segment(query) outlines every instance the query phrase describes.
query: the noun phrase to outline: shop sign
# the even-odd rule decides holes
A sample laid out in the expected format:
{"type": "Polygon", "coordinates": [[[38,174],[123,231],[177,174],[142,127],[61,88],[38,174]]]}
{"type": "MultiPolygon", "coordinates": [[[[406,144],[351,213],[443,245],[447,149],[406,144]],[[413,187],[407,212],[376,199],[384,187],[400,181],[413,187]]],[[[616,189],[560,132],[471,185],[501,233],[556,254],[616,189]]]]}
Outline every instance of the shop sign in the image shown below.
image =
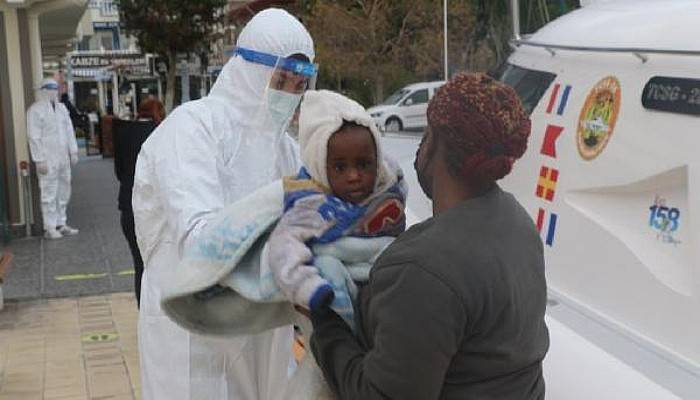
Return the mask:
{"type": "Polygon", "coordinates": [[[151,67],[148,58],[141,54],[95,54],[87,55],[73,54],[69,59],[71,66],[74,71],[82,69],[95,69],[111,67],[118,69],[126,74],[143,75],[152,75],[151,67]]]}

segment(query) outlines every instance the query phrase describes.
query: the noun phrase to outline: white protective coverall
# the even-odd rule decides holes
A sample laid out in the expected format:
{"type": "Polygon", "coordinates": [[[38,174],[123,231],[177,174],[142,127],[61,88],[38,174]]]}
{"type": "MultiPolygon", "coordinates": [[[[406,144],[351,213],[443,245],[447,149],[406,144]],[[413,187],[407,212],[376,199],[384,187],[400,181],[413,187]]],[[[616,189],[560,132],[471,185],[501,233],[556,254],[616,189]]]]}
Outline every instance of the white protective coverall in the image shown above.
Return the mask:
{"type": "MultiPolygon", "coordinates": [[[[297,144],[285,133],[288,121],[279,124],[261,116],[269,114],[269,81],[274,68],[249,62],[235,55],[225,66],[208,96],[180,106],[157,128],[143,146],[138,158],[132,199],[138,243],[145,263],[138,328],[143,400],[218,400],[225,399],[248,400],[274,400],[282,394],[287,383],[292,354],[293,329],[286,327],[254,336],[226,338],[205,337],[188,332],[167,318],[160,307],[161,294],[168,277],[179,263],[185,251],[223,208],[259,188],[283,176],[295,174],[300,167],[297,144]]],[[[284,57],[300,53],[314,60],[313,40],[301,23],[284,10],[268,9],[255,16],[242,31],[237,46],[284,57]]]]}
{"type": "Polygon", "coordinates": [[[58,101],[58,84],[53,79],[45,79],[37,93],[37,101],[31,105],[27,112],[27,131],[31,156],[36,166],[38,177],[41,199],[41,206],[44,228],[48,232],[54,232],[57,226],[66,226],[66,211],[71,193],[71,165],[76,163],[78,159],[78,149],[73,127],[69,113],[65,106],[58,101]]]}

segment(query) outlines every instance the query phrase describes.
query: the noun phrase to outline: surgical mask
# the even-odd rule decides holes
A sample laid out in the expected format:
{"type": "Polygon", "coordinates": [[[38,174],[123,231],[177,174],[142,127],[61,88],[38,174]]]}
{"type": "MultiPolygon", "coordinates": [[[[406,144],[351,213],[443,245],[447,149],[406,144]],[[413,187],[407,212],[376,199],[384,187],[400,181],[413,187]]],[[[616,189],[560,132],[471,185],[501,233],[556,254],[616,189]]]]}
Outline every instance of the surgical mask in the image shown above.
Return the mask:
{"type": "Polygon", "coordinates": [[[290,121],[301,100],[301,94],[294,94],[274,89],[268,88],[267,101],[267,107],[270,118],[276,127],[282,127],[290,121]]]}
{"type": "Polygon", "coordinates": [[[59,101],[59,96],[58,91],[50,90],[52,91],[48,91],[49,97],[50,100],[55,103],[59,101]]]}
{"type": "Polygon", "coordinates": [[[50,90],[42,89],[38,91],[38,100],[50,101],[55,103],[58,102],[58,91],[54,90],[50,90]]]}

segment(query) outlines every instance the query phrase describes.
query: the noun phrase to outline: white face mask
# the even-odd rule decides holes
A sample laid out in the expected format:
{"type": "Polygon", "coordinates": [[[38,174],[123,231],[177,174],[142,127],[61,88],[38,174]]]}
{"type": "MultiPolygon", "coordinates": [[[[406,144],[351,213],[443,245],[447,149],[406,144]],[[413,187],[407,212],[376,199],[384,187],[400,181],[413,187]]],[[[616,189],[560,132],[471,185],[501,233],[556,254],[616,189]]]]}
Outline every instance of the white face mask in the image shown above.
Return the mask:
{"type": "Polygon", "coordinates": [[[40,100],[49,101],[54,103],[58,102],[58,91],[56,90],[52,90],[42,89],[39,91],[38,98],[40,100]]]}
{"type": "Polygon", "coordinates": [[[267,101],[267,108],[270,117],[275,126],[280,128],[286,125],[291,119],[301,100],[302,94],[294,94],[274,89],[268,88],[267,101]]]}

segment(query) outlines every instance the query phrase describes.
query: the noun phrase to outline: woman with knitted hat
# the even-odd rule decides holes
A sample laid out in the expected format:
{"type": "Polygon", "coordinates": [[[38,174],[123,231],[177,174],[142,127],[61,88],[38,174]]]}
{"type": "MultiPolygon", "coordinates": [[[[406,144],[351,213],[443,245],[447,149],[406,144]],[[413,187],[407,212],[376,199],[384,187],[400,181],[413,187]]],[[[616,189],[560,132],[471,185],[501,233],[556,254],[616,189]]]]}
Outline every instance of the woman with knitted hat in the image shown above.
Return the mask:
{"type": "Polygon", "coordinates": [[[512,89],[482,74],[459,74],[439,90],[428,106],[428,128],[416,156],[415,167],[421,187],[433,201],[433,217],[411,228],[390,245],[375,264],[368,284],[360,289],[355,315],[360,334],[356,336],[338,316],[328,308],[311,314],[314,330],[311,342],[312,351],[329,384],[340,399],[544,399],[542,362],[550,344],[545,320],[546,288],[542,242],[531,219],[513,196],[501,190],[495,182],[509,174],[515,161],[525,153],[530,129],[530,120],[512,89]]]}

